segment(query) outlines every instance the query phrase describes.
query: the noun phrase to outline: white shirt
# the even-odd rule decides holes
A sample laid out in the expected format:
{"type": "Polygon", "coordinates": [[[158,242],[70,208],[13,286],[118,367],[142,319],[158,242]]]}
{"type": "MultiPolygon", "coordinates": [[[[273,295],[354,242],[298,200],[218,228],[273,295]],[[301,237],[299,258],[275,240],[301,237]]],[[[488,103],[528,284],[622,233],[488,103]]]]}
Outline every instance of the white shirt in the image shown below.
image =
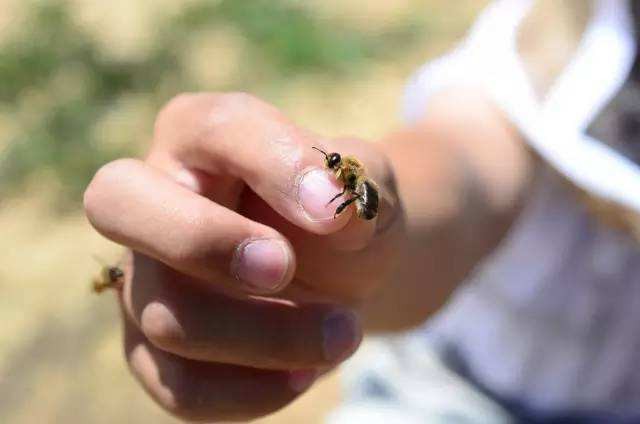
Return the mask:
{"type": "MultiPolygon", "coordinates": [[[[600,410],[640,415],[640,249],[630,235],[601,226],[589,215],[557,174],[550,172],[541,179],[511,231],[492,256],[484,262],[441,313],[421,331],[459,359],[471,377],[499,397],[521,402],[539,411],[600,410]]],[[[595,11],[575,56],[543,100],[538,101],[516,50],[516,32],[533,1],[527,0],[498,0],[486,9],[462,44],[450,54],[422,67],[408,86],[405,98],[405,117],[411,122],[428,110],[430,95],[449,86],[470,85],[482,88],[520,130],[529,145],[560,175],[592,194],[640,213],[640,167],[585,132],[588,126],[626,80],[636,52],[628,2],[623,0],[595,0],[595,11]]]]}

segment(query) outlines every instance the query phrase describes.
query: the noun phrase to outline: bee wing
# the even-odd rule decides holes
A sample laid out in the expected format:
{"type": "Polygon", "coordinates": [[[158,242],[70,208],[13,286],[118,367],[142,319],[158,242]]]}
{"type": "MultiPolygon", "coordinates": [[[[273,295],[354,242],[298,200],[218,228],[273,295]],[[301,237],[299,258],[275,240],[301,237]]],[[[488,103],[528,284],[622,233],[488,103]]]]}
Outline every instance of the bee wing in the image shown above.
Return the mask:
{"type": "Polygon", "coordinates": [[[368,177],[367,176],[367,180],[382,196],[383,192],[385,194],[387,194],[387,196],[390,196],[391,192],[390,191],[385,189],[384,186],[382,189],[380,186],[376,181],[368,177]]]}
{"type": "Polygon", "coordinates": [[[93,293],[98,293],[102,292],[102,285],[101,281],[97,278],[93,278],[91,281],[91,286],[90,284],[89,290],[93,293]]]}
{"type": "Polygon", "coordinates": [[[116,264],[111,264],[103,258],[95,254],[91,255],[96,262],[102,266],[106,268],[117,267],[121,267],[122,263],[124,259],[122,258],[115,263],[116,264]]]}
{"type": "Polygon", "coordinates": [[[92,258],[99,264],[104,267],[108,267],[109,266],[107,262],[102,258],[99,256],[95,254],[91,254],[92,258]]]}

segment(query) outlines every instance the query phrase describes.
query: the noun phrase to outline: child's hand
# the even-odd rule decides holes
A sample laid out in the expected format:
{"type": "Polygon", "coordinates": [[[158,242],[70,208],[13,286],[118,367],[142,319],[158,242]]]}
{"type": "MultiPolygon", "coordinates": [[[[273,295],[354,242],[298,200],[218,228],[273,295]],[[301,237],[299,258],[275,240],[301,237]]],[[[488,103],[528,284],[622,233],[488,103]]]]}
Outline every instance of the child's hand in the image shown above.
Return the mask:
{"type": "Polygon", "coordinates": [[[345,360],[360,343],[362,331],[355,314],[348,309],[358,304],[389,278],[402,232],[402,218],[387,161],[371,144],[350,140],[336,141],[321,139],[294,126],[274,108],[246,94],[196,94],[177,97],[160,113],[156,124],[153,146],[146,161],[119,160],[101,168],[85,193],[85,208],[92,223],[104,236],[133,249],[125,268],[126,282],[121,299],[125,313],[126,351],[131,369],[151,396],[175,415],[195,420],[230,420],[255,418],[283,407],[310,386],[319,373],[345,360]],[[367,173],[380,186],[379,218],[369,221],[358,219],[350,207],[334,219],[334,213],[342,198],[327,207],[326,203],[342,190],[335,177],[323,169],[323,156],[311,146],[356,156],[366,165],[367,173]]]}

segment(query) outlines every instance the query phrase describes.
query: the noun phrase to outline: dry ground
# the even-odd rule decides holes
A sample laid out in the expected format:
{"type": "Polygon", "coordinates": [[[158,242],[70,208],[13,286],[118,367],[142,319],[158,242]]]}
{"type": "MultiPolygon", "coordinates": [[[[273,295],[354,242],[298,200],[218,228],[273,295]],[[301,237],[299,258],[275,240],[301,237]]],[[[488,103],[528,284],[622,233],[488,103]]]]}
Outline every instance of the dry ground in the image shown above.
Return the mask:
{"type": "MultiPolygon", "coordinates": [[[[11,423],[62,422],[66,423],[175,422],[156,407],[131,379],[122,360],[119,321],[115,303],[110,295],[98,297],[89,294],[88,279],[98,269],[90,254],[113,258],[119,253],[117,247],[106,242],[93,232],[79,210],[62,218],[49,212],[49,187],[44,174],[20,198],[4,199],[0,206],[0,350],[0,422],[11,423]]],[[[346,20],[357,26],[374,31],[381,30],[395,18],[407,13],[432,13],[442,31],[402,54],[402,61],[373,64],[356,83],[341,85],[316,77],[300,77],[286,86],[278,105],[301,124],[327,135],[355,134],[374,139],[398,124],[398,107],[401,90],[408,74],[425,59],[442,50],[461,33],[473,15],[485,2],[469,0],[453,2],[442,0],[418,1],[313,0],[308,3],[320,13],[346,20]]],[[[169,13],[182,2],[148,0],[137,2],[114,0],[107,2],[74,0],[78,20],[93,30],[118,54],[127,55],[144,48],[144,32],[152,23],[153,13],[169,13]]],[[[319,423],[324,415],[339,399],[337,377],[333,376],[319,384],[292,407],[263,421],[269,423],[319,423]]],[[[20,25],[22,2],[14,0],[0,0],[0,38],[14,25],[20,25]]],[[[199,46],[194,46],[193,67],[201,79],[212,84],[233,70],[232,66],[211,71],[198,52],[199,46]]],[[[234,63],[234,34],[222,34],[211,48],[228,55],[228,63],[234,63]]],[[[150,118],[141,122],[129,122],[118,119],[115,125],[144,132],[151,128],[150,118]]],[[[0,152],[8,133],[19,130],[0,118],[0,152]]],[[[129,116],[146,117],[153,112],[134,113],[129,116]]]]}

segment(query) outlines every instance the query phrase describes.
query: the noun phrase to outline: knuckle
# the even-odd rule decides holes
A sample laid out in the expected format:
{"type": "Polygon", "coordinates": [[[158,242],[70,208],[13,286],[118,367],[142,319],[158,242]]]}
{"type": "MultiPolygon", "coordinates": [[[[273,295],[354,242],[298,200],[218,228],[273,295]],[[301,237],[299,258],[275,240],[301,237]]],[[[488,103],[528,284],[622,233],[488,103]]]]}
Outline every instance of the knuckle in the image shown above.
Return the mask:
{"type": "Polygon", "coordinates": [[[240,92],[227,93],[219,94],[209,99],[205,108],[206,123],[204,133],[208,130],[216,132],[227,125],[232,125],[239,121],[246,121],[247,117],[261,110],[261,101],[248,93],[240,92]]]}
{"type": "Polygon", "coordinates": [[[156,128],[164,123],[173,121],[177,115],[191,107],[197,97],[197,95],[193,93],[180,93],[168,101],[161,109],[156,118],[156,128]]]}
{"type": "Polygon", "coordinates": [[[227,93],[186,93],[176,96],[165,105],[158,114],[154,128],[154,143],[159,144],[194,144],[204,151],[225,131],[229,131],[241,124],[245,125],[251,120],[259,120],[265,117],[277,118],[279,115],[276,109],[267,103],[252,95],[244,92],[229,92],[227,93]]]}
{"type": "Polygon", "coordinates": [[[184,124],[191,123],[190,121],[199,116],[201,111],[206,108],[206,105],[211,103],[217,98],[217,94],[213,93],[189,93],[185,92],[177,95],[167,102],[161,109],[157,115],[154,126],[154,132],[156,136],[168,134],[174,134],[176,128],[182,128],[184,124]]]}
{"type": "Polygon", "coordinates": [[[184,338],[184,332],[174,316],[165,305],[159,302],[153,302],[146,306],[142,312],[141,317],[141,329],[147,338],[157,344],[163,346],[168,346],[173,345],[184,338]]]}
{"type": "Polygon", "coordinates": [[[196,111],[201,111],[208,116],[212,113],[238,109],[240,107],[244,107],[256,105],[260,101],[255,97],[245,92],[230,92],[228,93],[182,93],[177,95],[167,102],[162,108],[158,114],[156,121],[156,127],[163,127],[166,122],[172,124],[185,115],[191,115],[196,111]]]}
{"type": "Polygon", "coordinates": [[[83,206],[89,218],[95,217],[102,208],[110,196],[111,190],[118,185],[122,178],[130,173],[138,164],[136,160],[132,159],[118,159],[102,166],[96,173],[84,192],[83,199],[83,206]]]}
{"type": "Polygon", "coordinates": [[[231,92],[219,94],[213,98],[209,105],[209,111],[208,115],[211,119],[210,124],[213,128],[221,126],[227,123],[242,122],[246,122],[248,118],[254,118],[267,115],[275,109],[263,100],[248,93],[242,92],[231,92]]]}
{"type": "Polygon", "coordinates": [[[135,159],[123,158],[108,163],[104,165],[96,172],[92,184],[97,184],[100,186],[103,184],[110,184],[119,182],[124,176],[128,175],[131,171],[139,166],[139,162],[135,159]]]}
{"type": "Polygon", "coordinates": [[[222,108],[234,109],[240,106],[242,107],[259,105],[260,101],[257,97],[245,92],[231,92],[222,94],[217,97],[217,101],[218,105],[222,108]]]}
{"type": "Polygon", "coordinates": [[[212,229],[220,229],[219,224],[212,221],[210,211],[208,205],[201,205],[199,206],[194,206],[183,218],[187,224],[183,230],[181,237],[186,242],[180,243],[173,243],[168,249],[167,254],[169,259],[176,263],[196,265],[211,259],[212,252],[211,235],[212,229]]]}
{"type": "Polygon", "coordinates": [[[174,142],[184,142],[186,137],[191,143],[209,139],[212,131],[216,130],[227,122],[236,121],[246,114],[248,110],[254,110],[260,101],[252,95],[242,92],[220,93],[183,93],[176,96],[166,103],[157,115],[154,127],[156,141],[167,140],[174,142]]]}

